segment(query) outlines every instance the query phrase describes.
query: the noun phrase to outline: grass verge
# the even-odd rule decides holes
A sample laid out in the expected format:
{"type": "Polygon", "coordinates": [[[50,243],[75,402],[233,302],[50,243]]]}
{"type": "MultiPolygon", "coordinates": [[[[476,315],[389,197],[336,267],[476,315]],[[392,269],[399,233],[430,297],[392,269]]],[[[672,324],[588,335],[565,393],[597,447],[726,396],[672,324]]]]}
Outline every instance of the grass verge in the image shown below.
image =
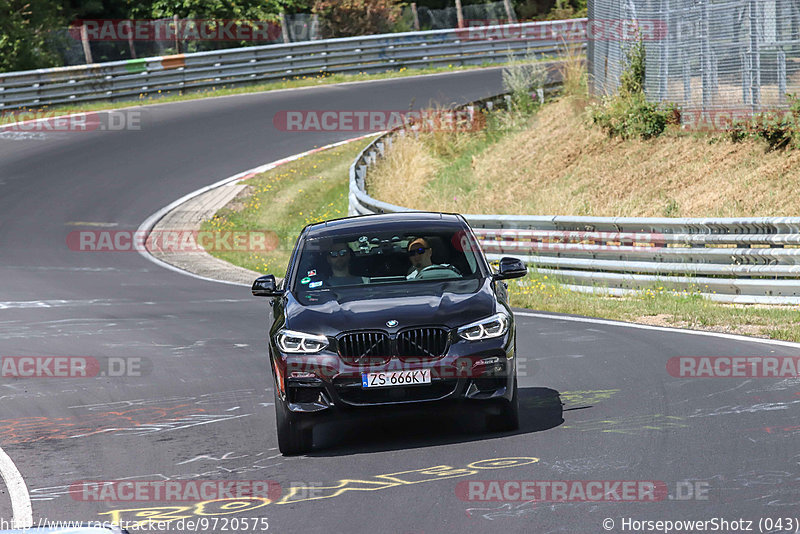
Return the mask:
{"type": "MultiPolygon", "coordinates": [[[[743,141],[671,130],[654,139],[611,139],[591,123],[585,89],[585,71],[574,58],[566,63],[565,95],[561,99],[523,113],[496,112],[488,119],[484,128],[477,131],[433,131],[397,138],[378,166],[367,176],[370,195],[390,203],[422,209],[468,213],[566,213],[601,216],[709,216],[784,215],[799,212],[800,198],[792,172],[800,162],[800,154],[771,152],[762,140],[748,139],[743,141]]],[[[561,280],[532,270],[526,278],[508,282],[512,305],[517,307],[663,326],[731,333],[800,342],[800,306],[731,305],[709,301],[697,291],[675,291],[655,285],[629,297],[617,297],[569,291],[561,280]]],[[[255,178],[253,195],[234,208],[219,213],[206,229],[251,229],[280,227],[281,248],[262,257],[218,256],[260,272],[283,273],[296,235],[305,223],[346,214],[347,168],[365,142],[322,153],[255,178]],[[317,199],[300,197],[310,178],[321,177],[323,163],[326,186],[320,189],[317,199]],[[261,209],[266,191],[273,191],[274,209],[261,209]],[[314,212],[299,211],[302,206],[323,206],[314,212]]]]}
{"type": "Polygon", "coordinates": [[[212,255],[229,262],[259,272],[283,276],[294,244],[302,228],[308,224],[347,216],[349,167],[358,154],[372,139],[365,139],[313,154],[258,175],[246,181],[248,188],[226,207],[216,213],[212,219],[203,223],[202,231],[274,231],[278,236],[278,245],[276,249],[266,252],[229,252],[217,251],[212,255]]]}
{"type": "MultiPolygon", "coordinates": [[[[247,192],[204,224],[203,230],[273,230],[279,237],[279,248],[266,253],[214,252],[214,256],[255,271],[283,276],[293,245],[300,231],[306,224],[344,216],[347,212],[348,169],[356,155],[370,140],[364,140],[314,154],[259,175],[249,180],[247,192]]],[[[800,342],[800,307],[774,307],[719,304],[703,298],[697,293],[671,291],[655,285],[635,296],[622,298],[571,292],[556,278],[541,274],[532,269],[529,277],[509,281],[510,300],[515,307],[663,326],[723,332],[800,342]]],[[[466,147],[473,151],[481,151],[482,145],[466,147]]]]}
{"type": "Polygon", "coordinates": [[[800,342],[800,306],[765,306],[721,304],[707,299],[696,292],[670,290],[662,286],[654,286],[644,290],[635,295],[622,298],[575,292],[566,289],[559,279],[532,270],[526,278],[508,281],[513,306],[539,310],[662,326],[721,332],[800,342]]]}

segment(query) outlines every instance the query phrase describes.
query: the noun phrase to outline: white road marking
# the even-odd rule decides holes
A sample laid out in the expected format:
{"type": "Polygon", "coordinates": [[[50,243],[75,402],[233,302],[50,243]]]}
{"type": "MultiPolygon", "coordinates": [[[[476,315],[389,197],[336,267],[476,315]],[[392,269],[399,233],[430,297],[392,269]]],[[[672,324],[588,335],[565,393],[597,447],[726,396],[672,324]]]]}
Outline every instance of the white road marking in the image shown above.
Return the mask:
{"type": "Polygon", "coordinates": [[[9,456],[0,447],[0,474],[6,485],[11,500],[12,510],[12,528],[27,528],[33,526],[32,508],[30,498],[27,487],[20,473],[9,456]]]}
{"type": "Polygon", "coordinates": [[[115,222],[98,222],[78,221],[66,222],[65,225],[70,226],[81,226],[104,227],[115,227],[119,224],[115,222]]]}
{"type": "Polygon", "coordinates": [[[664,332],[691,335],[715,337],[737,341],[756,343],[768,344],[800,349],[800,343],[778,340],[750,337],[741,335],[676,328],[655,326],[611,320],[559,315],[553,315],[541,313],[514,311],[515,316],[531,317],[545,319],[598,324],[664,332]]]}
{"type": "MultiPolygon", "coordinates": [[[[178,199],[154,213],[143,222],[137,230],[137,234],[141,233],[148,234],[160,219],[173,209],[193,198],[208,191],[241,180],[246,179],[284,164],[301,158],[311,154],[344,145],[348,143],[378,135],[385,132],[378,132],[360,136],[317,148],[244,171],[215,183],[192,192],[178,199]]],[[[137,249],[140,254],[148,260],[166,269],[202,280],[233,285],[248,287],[251,285],[210,278],[186,271],[165,262],[153,256],[147,250],[137,249]]]]}

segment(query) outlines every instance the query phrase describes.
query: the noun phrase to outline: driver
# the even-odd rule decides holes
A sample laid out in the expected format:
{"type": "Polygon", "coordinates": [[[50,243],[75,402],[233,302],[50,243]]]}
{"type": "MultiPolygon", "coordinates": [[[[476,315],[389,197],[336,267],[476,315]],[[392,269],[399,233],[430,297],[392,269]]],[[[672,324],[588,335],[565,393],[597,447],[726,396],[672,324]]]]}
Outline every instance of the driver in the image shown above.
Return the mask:
{"type": "MultiPolygon", "coordinates": [[[[409,243],[408,250],[409,257],[412,267],[406,278],[410,280],[418,278],[423,271],[433,267],[440,267],[439,265],[433,264],[431,259],[433,251],[428,241],[423,238],[417,238],[409,243]]],[[[446,263],[443,267],[449,267],[446,263]]]]}

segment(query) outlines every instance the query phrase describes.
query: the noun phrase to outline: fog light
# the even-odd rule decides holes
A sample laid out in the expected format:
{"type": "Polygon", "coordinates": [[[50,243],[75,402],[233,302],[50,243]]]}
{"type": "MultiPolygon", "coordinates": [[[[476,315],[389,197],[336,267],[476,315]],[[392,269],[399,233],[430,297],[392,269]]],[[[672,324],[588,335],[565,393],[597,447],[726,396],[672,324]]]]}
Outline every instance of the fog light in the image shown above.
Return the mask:
{"type": "Polygon", "coordinates": [[[478,361],[473,364],[473,367],[476,367],[492,365],[500,362],[500,358],[498,357],[492,357],[488,358],[485,358],[478,361]]]}
{"type": "Polygon", "coordinates": [[[290,378],[316,378],[315,374],[311,372],[297,372],[295,371],[290,373],[290,378]]]}

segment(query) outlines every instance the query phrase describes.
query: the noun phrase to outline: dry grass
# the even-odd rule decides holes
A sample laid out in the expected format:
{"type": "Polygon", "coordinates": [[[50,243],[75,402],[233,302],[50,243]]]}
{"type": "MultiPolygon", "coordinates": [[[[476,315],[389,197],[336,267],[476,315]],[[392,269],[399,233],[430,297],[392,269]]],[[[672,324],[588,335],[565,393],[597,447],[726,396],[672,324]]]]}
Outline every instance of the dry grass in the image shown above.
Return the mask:
{"type": "MultiPolygon", "coordinates": [[[[723,139],[711,144],[709,136],[669,134],[649,141],[610,139],[597,128],[589,125],[574,98],[567,97],[542,107],[531,127],[505,135],[472,155],[470,164],[460,168],[457,183],[441,179],[449,170],[430,162],[436,155],[423,143],[416,141],[412,147],[426,154],[416,154],[407,146],[405,156],[426,163],[425,172],[415,176],[415,188],[427,190],[427,194],[411,199],[406,205],[413,208],[474,213],[616,216],[789,216],[800,214],[800,152],[766,152],[763,142],[749,141],[735,144],[723,139]]],[[[374,179],[372,192],[377,198],[395,201],[390,185],[396,176],[403,177],[407,169],[387,159],[374,179]]]]}
{"type": "Polygon", "coordinates": [[[367,175],[367,188],[374,197],[396,205],[409,206],[420,204],[429,196],[428,185],[435,175],[439,165],[437,160],[422,141],[412,134],[404,136],[395,136],[393,143],[386,156],[374,170],[367,175]]]}

